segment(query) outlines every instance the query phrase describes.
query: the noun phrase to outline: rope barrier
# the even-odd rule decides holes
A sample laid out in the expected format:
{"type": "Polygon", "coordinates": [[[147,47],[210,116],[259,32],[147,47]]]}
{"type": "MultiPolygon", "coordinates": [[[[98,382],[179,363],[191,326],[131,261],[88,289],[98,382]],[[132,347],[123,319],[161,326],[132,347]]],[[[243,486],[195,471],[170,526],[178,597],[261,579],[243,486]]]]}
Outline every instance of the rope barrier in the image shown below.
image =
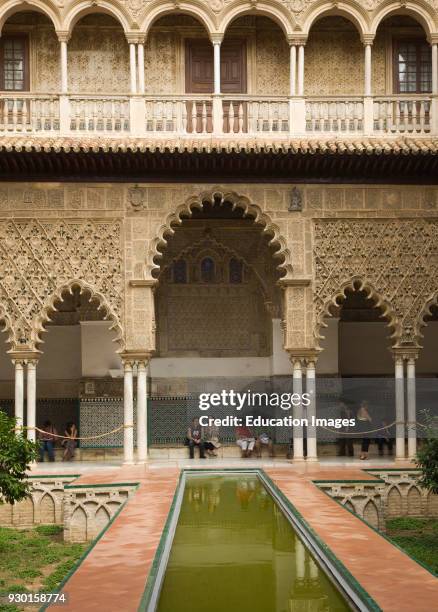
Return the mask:
{"type": "MultiPolygon", "coordinates": [[[[133,428],[133,424],[128,424],[126,425],[122,425],[108,432],[92,436],[82,437],[73,437],[47,432],[37,427],[18,427],[14,428],[15,431],[30,430],[34,430],[44,434],[48,434],[56,438],[71,440],[90,440],[99,439],[116,433],[124,429],[133,428]]],[[[321,425],[317,425],[325,430],[338,435],[363,437],[363,434],[369,434],[374,433],[388,429],[393,426],[396,425],[418,426],[424,428],[428,428],[423,423],[416,422],[395,421],[385,426],[372,430],[357,432],[347,432],[334,429],[321,425]]]]}
{"type": "Polygon", "coordinates": [[[58,438],[69,440],[92,440],[102,438],[110,435],[122,430],[126,428],[133,428],[133,424],[129,424],[127,425],[122,425],[110,431],[105,433],[92,436],[82,437],[77,437],[65,436],[58,434],[51,433],[43,430],[37,427],[16,427],[15,430],[16,431],[24,430],[37,431],[43,434],[49,435],[53,437],[58,438]]]}
{"type": "Polygon", "coordinates": [[[366,431],[354,432],[345,432],[329,428],[322,425],[318,425],[318,427],[339,435],[363,437],[363,434],[367,434],[374,433],[384,430],[388,429],[393,426],[396,425],[419,426],[419,427],[428,428],[423,424],[418,422],[414,422],[394,421],[394,422],[379,428],[371,430],[366,431]]]}

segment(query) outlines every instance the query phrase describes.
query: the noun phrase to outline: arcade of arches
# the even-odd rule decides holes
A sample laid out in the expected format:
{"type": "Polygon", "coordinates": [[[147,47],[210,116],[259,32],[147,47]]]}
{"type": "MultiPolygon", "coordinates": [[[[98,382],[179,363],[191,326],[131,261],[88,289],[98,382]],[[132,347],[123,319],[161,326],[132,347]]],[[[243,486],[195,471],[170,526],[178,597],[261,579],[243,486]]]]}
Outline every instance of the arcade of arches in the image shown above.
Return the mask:
{"type": "MultiPolygon", "coordinates": [[[[400,188],[335,185],[244,185],[223,186],[175,184],[3,184],[0,190],[1,315],[4,345],[0,360],[0,395],[2,407],[25,421],[30,438],[47,417],[61,430],[70,419],[78,422],[83,438],[118,429],[102,441],[83,441],[80,450],[82,458],[116,456],[123,445],[125,462],[144,461],[166,443],[165,432],[154,439],[159,399],[178,402],[196,391],[256,384],[314,390],[316,373],[317,400],[307,410],[307,414],[330,415],[353,382],[367,377],[377,381],[373,392],[360,391],[382,418],[397,420],[397,458],[412,457],[416,448],[415,420],[428,402],[437,377],[438,319],[438,190],[427,187],[400,188]],[[298,195],[302,206],[294,210],[290,203],[298,195]]],[[[313,459],[334,452],[336,438],[308,432],[294,431],[294,460],[313,459]]],[[[168,435],[168,447],[184,432],[168,435]]]]}

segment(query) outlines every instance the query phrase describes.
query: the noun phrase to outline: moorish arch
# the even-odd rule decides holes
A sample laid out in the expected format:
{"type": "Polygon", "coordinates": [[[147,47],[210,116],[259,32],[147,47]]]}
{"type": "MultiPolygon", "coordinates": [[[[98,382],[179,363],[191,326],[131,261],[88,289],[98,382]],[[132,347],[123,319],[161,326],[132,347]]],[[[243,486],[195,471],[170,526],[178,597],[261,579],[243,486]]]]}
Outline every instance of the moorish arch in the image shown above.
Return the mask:
{"type": "Polygon", "coordinates": [[[434,311],[438,308],[438,291],[437,289],[427,300],[423,307],[420,311],[418,316],[414,330],[416,341],[419,347],[421,344],[421,339],[424,338],[425,332],[424,328],[427,327],[427,323],[428,319],[434,315],[434,311]]]}
{"type": "Polygon", "coordinates": [[[14,345],[16,342],[12,321],[9,315],[5,306],[0,302],[0,322],[1,332],[5,333],[6,337],[6,343],[11,344],[9,345],[14,345]]]}
{"type": "Polygon", "coordinates": [[[292,255],[287,245],[287,241],[284,237],[280,228],[267,213],[263,211],[259,205],[252,202],[248,197],[233,191],[227,192],[216,188],[190,197],[173,211],[168,214],[164,222],[159,228],[147,251],[144,273],[145,280],[152,280],[160,267],[159,260],[162,256],[162,250],[166,247],[169,237],[175,233],[175,226],[181,225],[183,216],[191,216],[194,209],[203,210],[205,204],[218,202],[222,205],[226,202],[230,203],[234,209],[241,209],[243,216],[252,216],[255,222],[263,227],[263,232],[273,236],[269,243],[275,248],[274,257],[279,260],[278,266],[283,278],[287,279],[292,277],[293,272],[292,255]]]}
{"type": "Polygon", "coordinates": [[[333,308],[339,308],[347,296],[347,292],[359,291],[366,293],[366,299],[370,300],[370,304],[381,311],[380,317],[385,320],[390,331],[391,332],[389,338],[396,344],[401,335],[401,324],[396,312],[391,303],[381,292],[376,289],[370,281],[359,276],[353,276],[338,287],[324,302],[316,297],[315,300],[315,325],[314,332],[317,345],[324,337],[321,332],[323,328],[327,327],[326,319],[333,316],[333,308]]]}
{"type": "Polygon", "coordinates": [[[89,302],[95,305],[97,311],[101,311],[102,319],[111,321],[110,331],[114,331],[115,335],[115,342],[119,345],[118,352],[122,352],[124,345],[124,337],[122,324],[119,317],[114,311],[106,297],[82,279],[74,279],[64,283],[59,287],[48,297],[39,314],[35,317],[31,334],[32,344],[32,349],[44,342],[41,336],[42,333],[46,331],[46,324],[50,321],[53,314],[57,312],[60,304],[66,301],[66,297],[73,295],[74,290],[77,290],[81,296],[86,295],[89,302]]]}

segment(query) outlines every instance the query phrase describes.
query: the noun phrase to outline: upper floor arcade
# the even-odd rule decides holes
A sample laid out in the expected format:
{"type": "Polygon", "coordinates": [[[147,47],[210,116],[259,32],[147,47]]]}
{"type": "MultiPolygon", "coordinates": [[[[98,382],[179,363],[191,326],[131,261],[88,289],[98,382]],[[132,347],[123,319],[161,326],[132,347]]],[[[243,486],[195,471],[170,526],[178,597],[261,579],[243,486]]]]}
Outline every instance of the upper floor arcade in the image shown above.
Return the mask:
{"type": "Polygon", "coordinates": [[[104,1],[66,2],[62,9],[48,0],[9,0],[0,11],[0,135],[31,133],[36,135],[171,138],[187,135],[203,139],[219,136],[224,139],[268,137],[272,140],[306,136],[377,136],[385,138],[402,135],[426,136],[438,134],[438,14],[426,0],[399,2],[372,0],[362,4],[351,0],[333,3],[307,0],[234,1],[227,0],[179,2],[104,1]]]}

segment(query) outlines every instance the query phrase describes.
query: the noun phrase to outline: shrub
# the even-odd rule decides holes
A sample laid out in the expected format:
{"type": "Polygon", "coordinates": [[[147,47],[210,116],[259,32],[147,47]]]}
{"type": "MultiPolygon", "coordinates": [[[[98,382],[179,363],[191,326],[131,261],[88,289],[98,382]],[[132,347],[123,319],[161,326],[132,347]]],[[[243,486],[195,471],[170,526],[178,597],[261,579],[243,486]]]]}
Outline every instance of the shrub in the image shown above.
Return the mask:
{"type": "Polygon", "coordinates": [[[16,419],[7,416],[4,412],[0,410],[0,503],[6,502],[10,503],[14,503],[23,499],[29,495],[29,484],[26,476],[26,472],[29,468],[31,463],[36,459],[38,451],[38,444],[27,440],[21,432],[17,434],[16,427],[16,419]]]}

